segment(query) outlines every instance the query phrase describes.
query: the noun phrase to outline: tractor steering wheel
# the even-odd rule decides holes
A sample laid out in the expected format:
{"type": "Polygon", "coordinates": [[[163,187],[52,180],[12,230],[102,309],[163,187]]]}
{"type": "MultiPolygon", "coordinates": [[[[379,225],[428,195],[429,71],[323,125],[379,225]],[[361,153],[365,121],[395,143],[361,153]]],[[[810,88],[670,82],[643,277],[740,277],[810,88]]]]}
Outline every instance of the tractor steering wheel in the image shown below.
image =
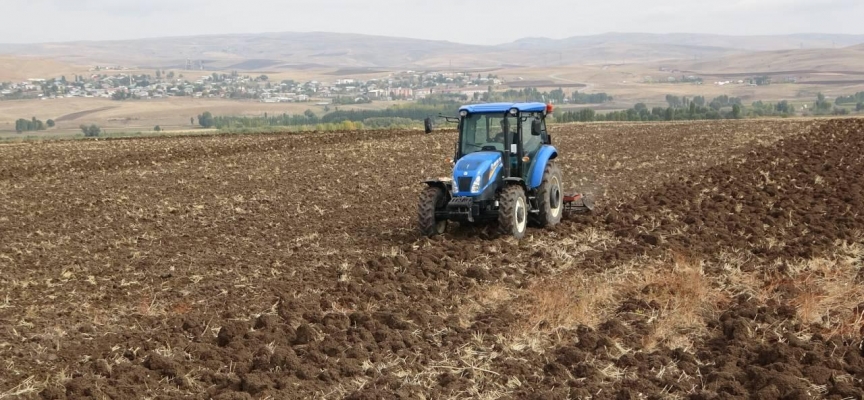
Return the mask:
{"type": "Polygon", "coordinates": [[[486,145],[481,148],[482,151],[498,151],[498,149],[494,146],[486,145]]]}

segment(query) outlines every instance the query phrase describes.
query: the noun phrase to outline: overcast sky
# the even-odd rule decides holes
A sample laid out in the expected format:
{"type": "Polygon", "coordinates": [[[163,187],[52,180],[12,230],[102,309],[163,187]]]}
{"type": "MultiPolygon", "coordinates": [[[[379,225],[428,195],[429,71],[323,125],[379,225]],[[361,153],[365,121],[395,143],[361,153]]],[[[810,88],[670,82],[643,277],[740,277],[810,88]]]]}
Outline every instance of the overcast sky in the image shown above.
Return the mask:
{"type": "Polygon", "coordinates": [[[478,44],[498,44],[525,37],[546,37],[555,38],[611,32],[690,33],[716,33],[741,35],[799,33],[864,33],[864,0],[540,0],[534,1],[494,0],[211,0],[0,0],[0,43],[16,43],[119,39],[225,33],[298,32],[316,31],[358,33],[442,40],[478,44]]]}

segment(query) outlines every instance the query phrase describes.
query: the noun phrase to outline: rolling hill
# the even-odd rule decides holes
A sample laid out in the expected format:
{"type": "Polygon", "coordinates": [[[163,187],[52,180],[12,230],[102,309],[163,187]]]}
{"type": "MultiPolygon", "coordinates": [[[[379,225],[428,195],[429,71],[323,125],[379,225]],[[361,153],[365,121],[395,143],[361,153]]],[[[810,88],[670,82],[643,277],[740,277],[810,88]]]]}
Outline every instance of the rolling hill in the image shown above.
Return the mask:
{"type": "Polygon", "coordinates": [[[695,62],[686,62],[680,61],[672,64],[679,70],[710,76],[732,76],[743,73],[751,75],[763,74],[767,75],[782,74],[814,74],[859,75],[864,76],[864,48],[859,46],[839,49],[812,49],[759,52],[741,54],[695,62]]]}
{"type": "Polygon", "coordinates": [[[69,75],[70,79],[72,74],[82,74],[86,72],[88,68],[68,64],[51,59],[30,57],[22,57],[6,56],[0,55],[0,82],[15,81],[21,81],[32,78],[51,78],[63,75],[69,75]]]}
{"type": "Polygon", "coordinates": [[[541,66],[647,62],[663,60],[709,60],[760,51],[827,48],[864,44],[864,35],[803,34],[770,36],[733,36],[677,33],[671,34],[613,33],[562,39],[528,38],[496,46],[482,46],[439,41],[351,34],[312,32],[308,33],[284,32],[278,33],[218,35],[140,39],[136,40],[50,43],[19,45],[0,45],[0,54],[46,57],[82,65],[101,63],[135,65],[146,67],[183,68],[187,60],[200,61],[206,69],[232,69],[273,71],[323,67],[360,68],[440,68],[444,67],[479,68],[510,66],[541,66]]]}

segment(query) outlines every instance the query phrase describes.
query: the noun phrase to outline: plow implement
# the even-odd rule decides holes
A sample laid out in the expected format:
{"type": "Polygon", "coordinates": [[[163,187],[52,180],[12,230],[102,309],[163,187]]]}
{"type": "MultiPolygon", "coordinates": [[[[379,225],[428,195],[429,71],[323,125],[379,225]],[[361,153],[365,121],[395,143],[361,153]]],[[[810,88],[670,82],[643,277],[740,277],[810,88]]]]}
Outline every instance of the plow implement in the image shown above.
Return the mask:
{"type": "Polygon", "coordinates": [[[565,215],[581,214],[590,213],[594,208],[594,200],[589,196],[576,193],[578,194],[563,195],[564,211],[565,215]]]}

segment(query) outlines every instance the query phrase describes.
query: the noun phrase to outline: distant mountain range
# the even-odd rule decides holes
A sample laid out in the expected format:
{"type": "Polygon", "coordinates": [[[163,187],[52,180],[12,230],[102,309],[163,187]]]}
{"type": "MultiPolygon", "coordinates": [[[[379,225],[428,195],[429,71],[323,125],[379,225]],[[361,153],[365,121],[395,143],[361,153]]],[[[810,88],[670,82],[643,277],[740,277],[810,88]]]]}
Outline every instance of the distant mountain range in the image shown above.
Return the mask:
{"type": "Polygon", "coordinates": [[[188,60],[212,70],[272,71],[321,67],[372,69],[413,68],[498,68],[504,66],[546,66],[584,64],[613,64],[675,60],[689,60],[695,62],[755,52],[801,49],[828,49],[864,45],[864,35],[802,34],[763,36],[737,36],[677,33],[671,34],[615,33],[559,39],[527,38],[500,45],[485,46],[426,40],[365,35],[315,32],[309,33],[281,33],[239,34],[157,38],[115,41],[90,41],[32,44],[0,44],[0,54],[45,57],[82,65],[101,64],[137,65],[143,67],[183,68],[188,60]]]}

